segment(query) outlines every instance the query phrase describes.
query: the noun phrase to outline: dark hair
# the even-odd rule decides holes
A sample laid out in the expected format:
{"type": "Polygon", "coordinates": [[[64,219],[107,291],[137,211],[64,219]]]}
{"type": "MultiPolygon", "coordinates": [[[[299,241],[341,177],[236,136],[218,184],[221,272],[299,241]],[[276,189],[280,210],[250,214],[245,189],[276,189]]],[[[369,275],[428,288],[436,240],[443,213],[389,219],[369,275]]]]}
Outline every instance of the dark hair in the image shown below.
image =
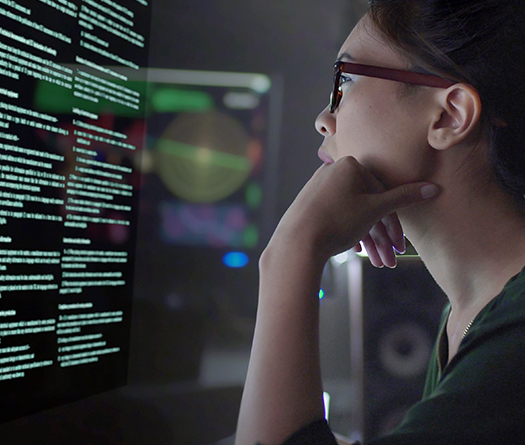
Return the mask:
{"type": "Polygon", "coordinates": [[[525,5],[522,0],[369,0],[369,15],[380,34],[391,44],[405,55],[415,68],[438,74],[451,79],[470,84],[478,91],[482,104],[481,129],[488,139],[492,164],[497,178],[506,190],[523,201],[525,190],[525,5]]]}

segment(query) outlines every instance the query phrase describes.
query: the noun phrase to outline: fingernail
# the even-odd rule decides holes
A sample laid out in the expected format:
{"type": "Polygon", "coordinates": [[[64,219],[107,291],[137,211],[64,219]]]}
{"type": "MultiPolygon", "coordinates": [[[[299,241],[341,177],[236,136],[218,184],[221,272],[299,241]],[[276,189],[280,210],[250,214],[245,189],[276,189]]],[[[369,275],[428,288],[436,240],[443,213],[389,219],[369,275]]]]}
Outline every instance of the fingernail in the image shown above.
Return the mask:
{"type": "Polygon", "coordinates": [[[439,188],[434,184],[427,184],[423,186],[422,186],[420,190],[422,198],[424,199],[428,199],[436,196],[439,192],[439,188]]]}

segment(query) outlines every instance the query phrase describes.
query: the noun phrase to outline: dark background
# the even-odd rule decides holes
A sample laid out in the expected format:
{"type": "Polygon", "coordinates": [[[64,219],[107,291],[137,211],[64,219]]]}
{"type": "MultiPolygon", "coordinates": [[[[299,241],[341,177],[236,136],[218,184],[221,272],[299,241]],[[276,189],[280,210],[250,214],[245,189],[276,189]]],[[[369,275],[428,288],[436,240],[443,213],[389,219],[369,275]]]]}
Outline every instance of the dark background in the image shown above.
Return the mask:
{"type": "Polygon", "coordinates": [[[340,46],[352,28],[356,18],[354,2],[346,0],[328,0],[321,2],[310,0],[242,0],[209,1],[204,0],[178,1],[161,0],[153,2],[153,22],[151,38],[150,67],[249,72],[282,76],[284,85],[283,112],[280,146],[279,173],[279,211],[283,212],[319,163],[316,153],[321,140],[313,125],[316,116],[327,105],[332,77],[332,66],[340,46]]]}
{"type": "Polygon", "coordinates": [[[187,309],[209,314],[206,325],[215,324],[222,332],[235,330],[232,311],[243,305],[244,314],[252,318],[240,328],[241,342],[251,342],[250,328],[255,310],[257,278],[257,257],[267,238],[290,203],[321,162],[316,154],[322,139],[314,127],[315,118],[328,103],[332,80],[332,65],[340,46],[353,26],[357,16],[354,1],[330,0],[321,4],[311,1],[215,1],[169,2],[161,0],[153,3],[153,15],[149,66],[153,68],[264,73],[274,80],[274,98],[280,107],[278,121],[272,121],[273,116],[268,116],[273,131],[277,131],[277,139],[268,142],[277,153],[274,162],[265,164],[266,176],[272,178],[272,196],[265,196],[268,228],[259,245],[249,253],[251,262],[243,270],[233,271],[218,267],[216,259],[222,252],[200,247],[190,249],[167,245],[157,246],[150,237],[156,223],[152,216],[155,211],[149,205],[148,192],[159,194],[150,181],[146,176],[142,215],[142,234],[139,238],[137,258],[136,295],[139,300],[168,300],[177,305],[181,299],[187,309]]]}

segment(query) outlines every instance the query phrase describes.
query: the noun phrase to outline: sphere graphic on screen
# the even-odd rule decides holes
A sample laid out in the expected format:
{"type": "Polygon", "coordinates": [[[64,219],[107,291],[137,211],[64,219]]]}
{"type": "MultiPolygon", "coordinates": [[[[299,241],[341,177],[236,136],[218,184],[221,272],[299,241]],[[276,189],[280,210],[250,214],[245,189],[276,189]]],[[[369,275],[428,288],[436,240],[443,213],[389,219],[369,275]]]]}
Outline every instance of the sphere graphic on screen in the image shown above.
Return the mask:
{"type": "Polygon", "coordinates": [[[179,115],[170,123],[157,143],[157,157],[156,162],[159,175],[167,188],[176,196],[187,201],[199,203],[216,202],[229,196],[242,186],[251,172],[252,163],[248,155],[250,138],[240,123],[232,117],[217,111],[179,115]]]}

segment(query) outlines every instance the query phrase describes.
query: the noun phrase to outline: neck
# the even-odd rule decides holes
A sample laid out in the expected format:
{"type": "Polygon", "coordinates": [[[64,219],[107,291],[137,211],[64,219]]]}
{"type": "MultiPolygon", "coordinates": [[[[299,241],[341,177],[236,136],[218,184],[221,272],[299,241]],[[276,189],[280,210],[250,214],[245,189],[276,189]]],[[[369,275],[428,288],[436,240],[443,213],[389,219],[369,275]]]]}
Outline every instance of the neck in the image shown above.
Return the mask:
{"type": "Polygon", "coordinates": [[[502,191],[499,186],[493,183],[485,183],[484,185],[465,190],[458,187],[446,187],[438,198],[417,208],[407,210],[400,215],[407,236],[414,245],[430,272],[449,298],[455,318],[467,319],[474,316],[492,299],[497,296],[509,279],[520,271],[525,265],[525,217],[512,198],[502,191]]]}

